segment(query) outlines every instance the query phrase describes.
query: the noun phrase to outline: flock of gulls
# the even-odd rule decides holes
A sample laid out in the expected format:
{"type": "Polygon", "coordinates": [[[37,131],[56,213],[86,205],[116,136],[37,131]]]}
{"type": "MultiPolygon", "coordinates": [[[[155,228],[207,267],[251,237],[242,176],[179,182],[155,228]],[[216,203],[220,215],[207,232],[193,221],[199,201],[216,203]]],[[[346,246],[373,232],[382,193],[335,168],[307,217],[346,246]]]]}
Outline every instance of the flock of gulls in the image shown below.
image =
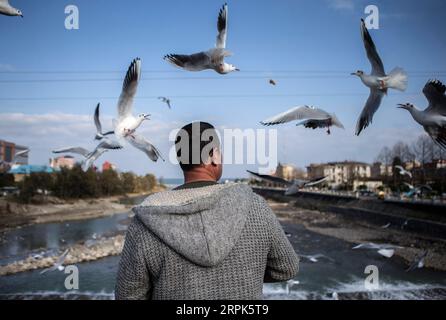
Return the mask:
{"type": "MultiPolygon", "coordinates": [[[[141,60],[137,58],[132,61],[125,78],[121,95],[118,102],[118,116],[113,122],[113,130],[103,134],[99,118],[99,104],[95,113],[95,123],[98,130],[95,138],[100,142],[92,152],[78,147],[67,147],[53,151],[57,153],[71,152],[79,154],[85,158],[82,167],[86,170],[93,165],[95,160],[106,151],[122,149],[129,144],[145,153],[153,162],[162,157],[158,149],[154,146],[144,137],[135,131],[145,120],[149,120],[149,115],[141,114],[136,117],[132,115],[132,106],[141,74],[141,60]],[[110,138],[114,133],[115,139],[110,138]]],[[[373,117],[390,89],[402,91],[406,90],[408,82],[408,74],[401,68],[397,67],[386,74],[384,64],[363,19],[361,19],[360,30],[363,43],[367,57],[371,65],[371,73],[367,74],[362,69],[351,74],[357,76],[370,91],[369,96],[358,118],[355,133],[358,137],[372,123],[373,117]]],[[[219,11],[217,22],[217,34],[215,47],[192,54],[168,54],[164,56],[164,60],[181,69],[193,72],[212,70],[222,75],[241,70],[224,60],[233,54],[226,49],[228,26],[228,5],[224,4],[219,11]]],[[[429,80],[422,91],[430,104],[424,111],[419,109],[411,103],[399,104],[398,107],[409,111],[415,121],[421,125],[427,133],[439,146],[446,149],[446,86],[438,80],[429,80]]],[[[333,126],[344,130],[344,126],[334,113],[315,107],[307,105],[300,105],[260,122],[262,125],[269,126],[298,121],[296,125],[311,129],[326,129],[329,135],[333,126]]],[[[11,6],[8,0],[0,0],[0,14],[12,16],[23,16],[21,11],[11,6]]],[[[171,100],[167,97],[158,98],[171,109],[171,100]]],[[[274,86],[278,85],[275,80],[269,78],[269,84],[274,86]]]]}

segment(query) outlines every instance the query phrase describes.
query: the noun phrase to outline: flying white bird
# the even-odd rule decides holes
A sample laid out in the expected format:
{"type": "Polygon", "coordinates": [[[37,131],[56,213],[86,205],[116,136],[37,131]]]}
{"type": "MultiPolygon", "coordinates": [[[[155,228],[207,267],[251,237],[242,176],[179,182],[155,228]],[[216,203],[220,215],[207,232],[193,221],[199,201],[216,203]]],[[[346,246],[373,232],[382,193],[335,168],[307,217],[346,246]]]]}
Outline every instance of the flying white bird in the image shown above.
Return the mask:
{"type": "Polygon", "coordinates": [[[85,159],[82,163],[81,166],[83,170],[83,171],[87,171],[100,156],[109,150],[118,150],[123,148],[123,146],[117,141],[112,140],[108,138],[102,138],[101,142],[99,143],[93,151],[86,155],[85,159]]]}
{"type": "Polygon", "coordinates": [[[51,151],[56,154],[63,153],[72,153],[81,155],[85,158],[81,165],[83,170],[86,171],[89,169],[94,162],[96,160],[104,153],[109,150],[114,150],[123,149],[122,145],[118,142],[110,139],[106,137],[103,137],[100,142],[92,152],[84,148],[80,147],[67,147],[51,151]]]}
{"type": "Polygon", "coordinates": [[[268,175],[264,175],[247,170],[247,172],[251,174],[260,179],[271,182],[285,185],[289,188],[285,191],[285,195],[293,195],[299,192],[299,190],[305,188],[313,186],[320,184],[325,181],[329,177],[321,177],[316,179],[308,180],[299,179],[295,179],[291,181],[274,176],[268,175]]]}
{"type": "Polygon", "coordinates": [[[372,66],[372,71],[370,75],[365,74],[364,71],[359,70],[351,75],[357,75],[365,85],[370,88],[370,94],[368,99],[357,122],[356,133],[359,136],[362,131],[372,123],[373,117],[380,105],[389,88],[401,91],[405,91],[407,87],[407,83],[408,79],[407,74],[402,68],[395,68],[387,75],[382,61],[378,53],[374,43],[366,27],[363,19],[361,19],[361,33],[367,56],[372,66]]]}
{"type": "Polygon", "coordinates": [[[8,172],[11,168],[13,165],[17,164],[19,157],[27,155],[30,151],[29,149],[23,149],[25,150],[18,151],[15,153],[13,158],[11,162],[9,162],[1,160],[0,163],[0,172],[8,172]]]}
{"type": "Polygon", "coordinates": [[[228,7],[226,3],[220,10],[219,13],[217,25],[218,33],[216,43],[216,47],[205,51],[189,55],[173,54],[169,54],[164,57],[165,60],[177,67],[190,71],[200,71],[208,69],[214,70],[220,74],[226,74],[235,71],[240,71],[235,66],[224,61],[225,57],[231,56],[230,52],[226,50],[227,27],[228,19],[228,7]]]}
{"type": "Polygon", "coordinates": [[[303,255],[299,254],[299,258],[300,257],[313,263],[316,263],[320,261],[318,260],[324,260],[324,259],[329,261],[330,262],[334,263],[335,261],[335,260],[325,255],[321,254],[307,255],[303,255]]]}
{"type": "Polygon", "coordinates": [[[399,104],[399,108],[401,108],[409,111],[415,121],[420,124],[432,139],[442,148],[446,150],[446,94],[445,96],[446,86],[438,80],[429,80],[422,91],[429,103],[428,107],[424,110],[419,109],[411,103],[399,104]]]}
{"type": "Polygon", "coordinates": [[[64,268],[63,264],[69,252],[69,249],[66,249],[64,253],[61,255],[53,266],[49,268],[47,268],[41,271],[40,274],[45,274],[43,273],[54,271],[56,270],[63,271],[65,267],[64,268]]]}
{"type": "Polygon", "coordinates": [[[330,134],[330,127],[335,126],[344,129],[343,125],[336,116],[335,114],[331,114],[321,109],[308,106],[305,105],[296,107],[272,117],[266,120],[261,122],[262,125],[270,126],[285,123],[292,121],[306,119],[296,124],[297,126],[302,125],[306,128],[310,128],[314,129],[319,128],[327,128],[327,133],[330,134]]]}
{"type": "Polygon", "coordinates": [[[406,270],[406,272],[409,272],[414,270],[418,268],[423,268],[425,264],[425,258],[427,257],[428,253],[428,251],[426,250],[424,251],[423,251],[421,255],[414,260],[411,264],[406,270]]]}
{"type": "Polygon", "coordinates": [[[399,174],[403,176],[407,176],[406,175],[411,178],[412,178],[412,173],[401,166],[400,165],[396,165],[395,168],[399,170],[399,174]]]}
{"type": "Polygon", "coordinates": [[[143,121],[149,119],[149,115],[141,114],[137,117],[132,116],[133,102],[137,89],[141,74],[141,60],[137,57],[131,64],[127,72],[117,107],[118,111],[118,118],[113,120],[114,126],[114,131],[120,145],[124,147],[125,141],[144,152],[152,161],[156,162],[160,158],[164,161],[160,153],[155,146],[154,146],[142,136],[136,133],[136,129],[141,125],[143,121]]]}
{"type": "Polygon", "coordinates": [[[368,249],[372,250],[391,249],[395,249],[402,248],[402,247],[390,244],[378,244],[370,242],[368,243],[362,243],[352,248],[353,249],[368,249]]]}
{"type": "Polygon", "coordinates": [[[94,121],[96,128],[97,132],[96,133],[95,140],[100,140],[106,136],[109,135],[114,134],[114,131],[109,131],[105,133],[102,132],[102,126],[99,117],[99,113],[100,103],[98,103],[95,110],[94,117],[94,121]]]}
{"type": "Polygon", "coordinates": [[[9,16],[21,16],[23,19],[23,15],[21,11],[21,10],[15,8],[10,5],[8,0],[0,0],[0,14],[6,15],[9,16]]]}
{"type": "Polygon", "coordinates": [[[394,255],[395,251],[394,249],[381,249],[377,251],[378,253],[379,254],[387,258],[391,258],[394,255]]]}
{"type": "Polygon", "coordinates": [[[90,151],[84,148],[80,147],[66,147],[58,149],[51,151],[56,154],[63,153],[72,153],[81,155],[86,158],[90,153],[90,151]]]}
{"type": "Polygon", "coordinates": [[[292,279],[286,282],[286,286],[285,290],[287,295],[289,295],[291,292],[294,286],[298,286],[300,283],[300,281],[292,279]]]}
{"type": "Polygon", "coordinates": [[[171,100],[169,98],[165,97],[158,97],[158,99],[160,99],[163,103],[167,104],[168,108],[171,109],[171,100]]]}
{"type": "Polygon", "coordinates": [[[394,254],[395,253],[395,249],[399,249],[403,247],[390,244],[379,244],[373,243],[369,242],[371,243],[362,243],[352,248],[352,249],[356,250],[357,249],[361,249],[376,250],[378,254],[379,254],[387,258],[391,258],[394,254]]]}

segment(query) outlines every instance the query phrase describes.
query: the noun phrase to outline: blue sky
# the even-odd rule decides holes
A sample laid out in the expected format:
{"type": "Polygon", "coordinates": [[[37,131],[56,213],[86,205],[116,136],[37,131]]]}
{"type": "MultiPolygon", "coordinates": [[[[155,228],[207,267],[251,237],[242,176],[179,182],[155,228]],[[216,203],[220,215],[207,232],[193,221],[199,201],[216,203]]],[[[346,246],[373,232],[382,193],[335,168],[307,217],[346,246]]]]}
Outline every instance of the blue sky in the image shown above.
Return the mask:
{"type": "MultiPolygon", "coordinates": [[[[142,58],[143,76],[134,105],[135,112],[151,113],[153,120],[144,124],[140,131],[167,155],[170,147],[168,135],[171,130],[193,120],[206,120],[219,127],[236,128],[261,128],[259,121],[297,105],[314,105],[337,114],[346,127],[346,131],[334,129],[330,137],[323,131],[309,131],[290,124],[277,127],[279,136],[279,160],[301,166],[316,162],[347,159],[351,160],[372,161],[381,148],[399,140],[411,141],[424,132],[405,111],[395,108],[396,103],[409,101],[423,107],[427,104],[420,91],[427,79],[436,77],[446,82],[446,43],[444,39],[446,3],[442,0],[412,1],[402,0],[372,1],[328,0],[306,1],[265,0],[253,1],[229,1],[229,24],[227,48],[235,54],[227,60],[242,69],[240,73],[222,76],[210,71],[190,73],[176,69],[161,59],[166,53],[191,53],[213,47],[215,42],[217,13],[223,2],[214,0],[186,1],[43,0],[39,1],[10,0],[11,4],[23,11],[25,18],[0,16],[1,39],[0,56],[0,138],[31,146],[31,162],[37,164],[47,163],[51,149],[68,145],[80,145],[93,149],[94,126],[91,117],[96,103],[100,102],[105,127],[110,127],[125,71],[134,57],[142,58]],[[359,19],[365,17],[364,7],[374,3],[380,10],[380,29],[371,32],[387,70],[400,65],[409,72],[409,86],[406,93],[390,92],[375,116],[373,124],[359,137],[353,136],[356,120],[368,95],[368,89],[356,78],[348,75],[357,69],[370,70],[359,33],[359,19]],[[80,13],[80,30],[66,30],[64,8],[70,4],[78,5],[80,13]],[[168,110],[155,96],[172,96],[173,110],[168,110]],[[268,84],[269,77],[279,84],[275,87],[268,84]]],[[[108,152],[99,162],[110,159],[122,170],[132,170],[138,173],[152,172],[163,177],[180,177],[181,171],[170,163],[152,163],[140,151],[129,148],[127,152],[108,152]]],[[[245,169],[256,169],[256,166],[239,165],[226,167],[224,177],[245,176],[245,169]]]]}

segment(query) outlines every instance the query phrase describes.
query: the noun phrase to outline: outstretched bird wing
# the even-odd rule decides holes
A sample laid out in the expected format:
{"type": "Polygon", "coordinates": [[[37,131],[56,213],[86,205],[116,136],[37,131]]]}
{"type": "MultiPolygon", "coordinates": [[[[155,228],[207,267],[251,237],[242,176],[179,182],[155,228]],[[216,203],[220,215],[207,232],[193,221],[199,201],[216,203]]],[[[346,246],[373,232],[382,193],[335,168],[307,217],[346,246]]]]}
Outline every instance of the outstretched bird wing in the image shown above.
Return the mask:
{"type": "Polygon", "coordinates": [[[153,145],[145,138],[141,135],[137,134],[127,135],[126,139],[129,143],[138,149],[144,152],[151,160],[155,162],[160,158],[164,161],[163,156],[162,158],[161,154],[157,148],[153,145]]]}
{"type": "Polygon", "coordinates": [[[247,170],[247,172],[263,180],[270,181],[270,182],[283,184],[288,186],[292,185],[292,182],[289,181],[279,177],[268,175],[264,175],[247,170]]]}
{"type": "Polygon", "coordinates": [[[130,115],[131,116],[134,97],[137,91],[138,82],[139,82],[141,74],[141,60],[138,58],[134,59],[129,67],[125,77],[121,94],[119,99],[118,106],[118,118],[121,119],[125,118],[130,115]]]}
{"type": "Polygon", "coordinates": [[[381,103],[382,99],[385,94],[382,90],[372,89],[371,90],[369,97],[365,105],[358,120],[356,128],[356,135],[359,136],[362,131],[372,123],[374,115],[381,103]]]}
{"type": "Polygon", "coordinates": [[[423,92],[429,102],[429,106],[426,110],[426,112],[430,112],[442,115],[442,116],[446,116],[446,97],[445,93],[446,91],[446,87],[443,83],[438,80],[431,80],[426,83],[423,92]]]}
{"type": "Polygon", "coordinates": [[[370,35],[363,19],[361,19],[361,33],[367,56],[372,66],[372,70],[371,74],[375,76],[386,76],[385,71],[383,63],[378,53],[375,45],[370,35]]]}
{"type": "Polygon", "coordinates": [[[28,149],[24,149],[26,150],[22,150],[15,153],[13,158],[13,162],[15,162],[16,161],[18,157],[28,154],[30,150],[28,149]]]}
{"type": "Polygon", "coordinates": [[[226,46],[227,31],[227,27],[228,7],[225,3],[221,9],[220,8],[217,24],[218,33],[216,43],[216,47],[224,49],[226,46]]]}
{"type": "Polygon", "coordinates": [[[99,117],[99,113],[100,103],[98,103],[95,110],[94,117],[94,121],[97,131],[98,134],[102,134],[102,128],[99,117]]]}
{"type": "Polygon", "coordinates": [[[320,177],[310,180],[306,182],[305,181],[304,187],[309,187],[320,184],[328,179],[328,176],[323,176],[325,177],[320,177]]]}
{"type": "Polygon", "coordinates": [[[210,68],[211,64],[211,58],[206,51],[193,54],[189,55],[173,54],[169,54],[164,57],[164,59],[173,65],[177,67],[185,69],[191,71],[201,71],[210,68]]]}
{"type": "Polygon", "coordinates": [[[314,108],[307,106],[299,106],[289,110],[272,117],[260,123],[267,126],[285,123],[295,120],[309,119],[316,120],[325,120],[330,118],[330,115],[326,112],[320,109],[314,108]]]}
{"type": "Polygon", "coordinates": [[[57,154],[58,153],[73,153],[81,155],[85,157],[87,157],[90,153],[90,151],[84,148],[80,147],[65,147],[67,148],[56,149],[58,150],[53,150],[52,152],[57,154]]]}

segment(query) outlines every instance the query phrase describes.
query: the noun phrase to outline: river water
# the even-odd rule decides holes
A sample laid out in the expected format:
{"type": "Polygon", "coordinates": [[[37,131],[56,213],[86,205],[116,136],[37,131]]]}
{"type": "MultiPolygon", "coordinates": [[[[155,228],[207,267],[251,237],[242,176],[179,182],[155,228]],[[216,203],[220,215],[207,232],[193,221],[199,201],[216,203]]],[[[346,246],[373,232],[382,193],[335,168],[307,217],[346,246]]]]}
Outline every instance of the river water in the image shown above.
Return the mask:
{"type": "MultiPolygon", "coordinates": [[[[412,272],[405,272],[405,264],[397,258],[386,259],[373,251],[352,250],[351,244],[341,240],[306,230],[302,225],[285,223],[284,228],[289,235],[289,239],[298,253],[308,255],[320,253],[329,257],[333,261],[321,260],[316,263],[302,260],[300,264],[300,272],[296,279],[300,283],[290,284],[282,283],[265,285],[264,294],[266,299],[331,299],[334,292],[346,295],[350,298],[359,297],[356,292],[366,292],[360,297],[383,299],[446,299],[446,273],[427,269],[419,269],[412,272]],[[367,265],[375,265],[379,271],[379,289],[375,291],[366,291],[364,284],[364,270],[367,265]]],[[[122,232],[125,228],[128,212],[108,217],[71,222],[39,224],[11,230],[1,233],[0,253],[2,265],[22,258],[32,253],[44,252],[51,254],[72,244],[122,232]]],[[[79,272],[79,291],[67,292],[64,286],[65,273],[57,271],[40,274],[40,270],[36,270],[0,277],[0,298],[32,298],[53,297],[103,299],[112,299],[119,256],[103,258],[97,261],[78,264],[79,272]]]]}

